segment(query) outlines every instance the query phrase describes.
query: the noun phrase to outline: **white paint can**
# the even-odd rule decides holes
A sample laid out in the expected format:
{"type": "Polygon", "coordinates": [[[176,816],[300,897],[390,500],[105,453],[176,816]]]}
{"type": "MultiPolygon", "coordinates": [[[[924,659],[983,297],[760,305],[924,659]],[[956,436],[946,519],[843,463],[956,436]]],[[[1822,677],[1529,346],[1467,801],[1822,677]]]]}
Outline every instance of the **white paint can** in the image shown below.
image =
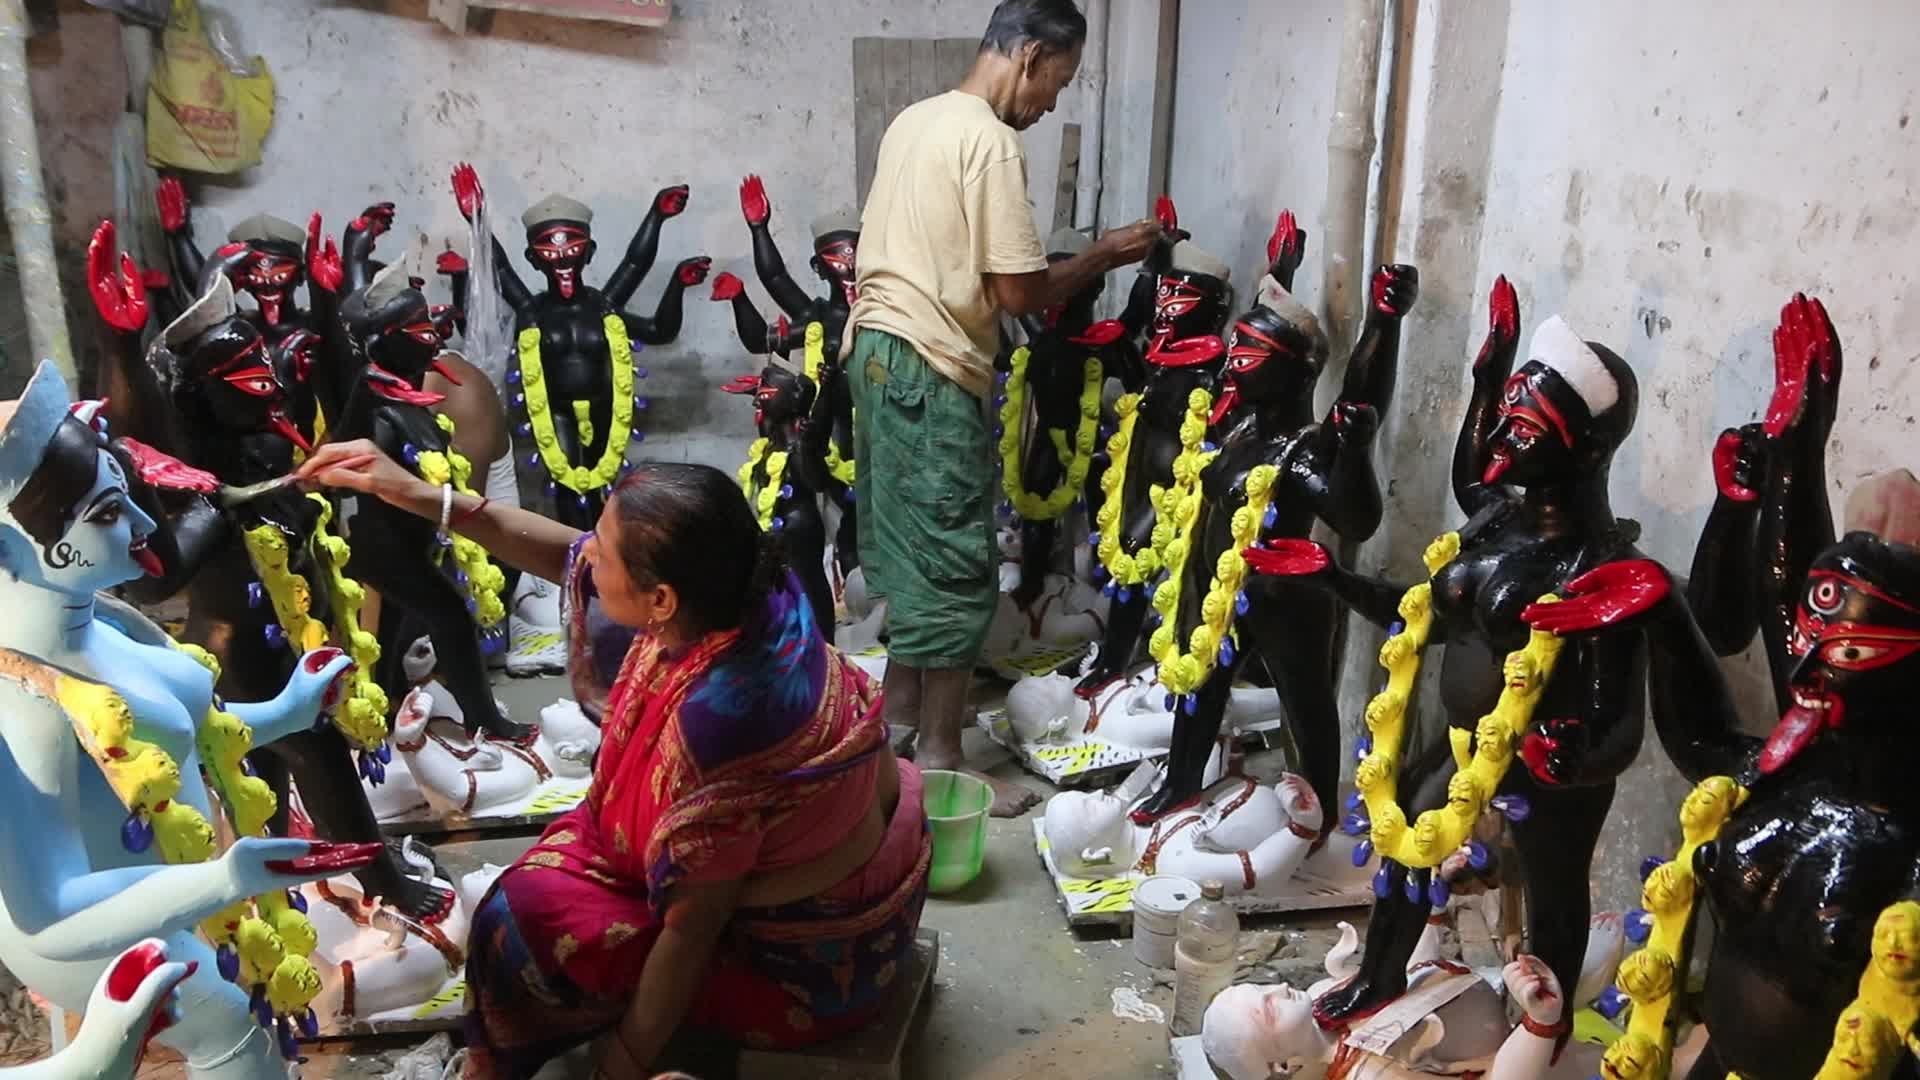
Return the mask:
{"type": "Polygon", "coordinates": [[[1133,891],[1133,952],[1141,962],[1155,968],[1170,969],[1174,966],[1174,950],[1179,916],[1186,906],[1201,897],[1200,886],[1189,879],[1170,875],[1157,875],[1140,882],[1133,891]]]}

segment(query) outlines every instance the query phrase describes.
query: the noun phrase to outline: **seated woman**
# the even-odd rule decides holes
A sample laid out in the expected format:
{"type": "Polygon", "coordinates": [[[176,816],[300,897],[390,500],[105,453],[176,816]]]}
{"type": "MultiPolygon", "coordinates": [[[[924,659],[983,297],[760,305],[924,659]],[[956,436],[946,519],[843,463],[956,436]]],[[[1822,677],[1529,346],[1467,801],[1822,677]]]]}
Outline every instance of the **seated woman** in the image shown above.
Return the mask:
{"type": "MultiPolygon", "coordinates": [[[[712,467],[643,463],[618,487],[593,531],[585,534],[526,511],[432,488],[365,442],[323,446],[300,471],[309,485],[350,489],[451,525],[519,569],[561,582],[635,635],[611,684],[593,785],[582,805],[550,826],[537,845],[500,878],[474,915],[467,967],[469,1078],[528,1077],[552,1058],[595,1036],[596,1075],[643,1075],[682,1022],[759,1046],[798,1047],[855,1031],[878,1014],[911,947],[925,897],[930,848],[918,772],[888,749],[876,688],[821,637],[809,605],[734,481],[712,467]]],[[[574,664],[591,668],[585,636],[576,633],[574,664]]]]}

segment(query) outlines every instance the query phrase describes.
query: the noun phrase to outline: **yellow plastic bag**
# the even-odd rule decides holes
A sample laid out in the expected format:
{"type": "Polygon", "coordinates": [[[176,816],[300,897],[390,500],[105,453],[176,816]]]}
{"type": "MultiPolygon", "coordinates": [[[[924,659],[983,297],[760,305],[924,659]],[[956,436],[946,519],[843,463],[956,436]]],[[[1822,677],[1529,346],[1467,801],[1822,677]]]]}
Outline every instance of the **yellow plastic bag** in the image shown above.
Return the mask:
{"type": "Polygon", "coordinates": [[[162,47],[148,87],[147,136],[148,161],[154,166],[217,174],[237,172],[259,164],[262,144],[272,122],[274,109],[273,80],[262,57],[252,58],[252,75],[234,75],[208,42],[197,0],[173,0],[172,13],[162,38],[162,47]]]}

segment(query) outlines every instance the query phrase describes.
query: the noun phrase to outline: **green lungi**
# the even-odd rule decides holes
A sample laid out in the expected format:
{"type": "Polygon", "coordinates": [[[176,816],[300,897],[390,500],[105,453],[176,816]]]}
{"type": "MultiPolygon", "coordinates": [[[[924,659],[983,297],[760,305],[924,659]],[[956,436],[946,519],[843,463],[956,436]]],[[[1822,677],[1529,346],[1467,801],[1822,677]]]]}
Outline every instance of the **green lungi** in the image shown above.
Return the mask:
{"type": "Polygon", "coordinates": [[[986,403],[932,369],[910,344],[890,333],[861,329],[845,366],[856,410],[855,437],[860,558],[869,594],[887,599],[888,656],[908,666],[929,669],[971,668],[976,663],[997,606],[999,592],[992,516],[994,481],[986,403]]]}

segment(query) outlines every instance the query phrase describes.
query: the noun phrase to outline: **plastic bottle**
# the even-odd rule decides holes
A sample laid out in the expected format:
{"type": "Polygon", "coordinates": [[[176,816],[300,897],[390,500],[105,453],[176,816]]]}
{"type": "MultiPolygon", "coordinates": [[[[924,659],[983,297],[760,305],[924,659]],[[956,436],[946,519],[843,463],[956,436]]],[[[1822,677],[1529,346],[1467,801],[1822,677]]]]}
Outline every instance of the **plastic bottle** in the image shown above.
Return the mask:
{"type": "Polygon", "coordinates": [[[1203,881],[1200,899],[1186,906],[1178,920],[1175,949],[1175,994],[1170,1026],[1172,1036],[1200,1035],[1206,1010],[1214,998],[1232,983],[1237,953],[1238,917],[1233,907],[1224,900],[1224,887],[1220,881],[1203,881]]]}

